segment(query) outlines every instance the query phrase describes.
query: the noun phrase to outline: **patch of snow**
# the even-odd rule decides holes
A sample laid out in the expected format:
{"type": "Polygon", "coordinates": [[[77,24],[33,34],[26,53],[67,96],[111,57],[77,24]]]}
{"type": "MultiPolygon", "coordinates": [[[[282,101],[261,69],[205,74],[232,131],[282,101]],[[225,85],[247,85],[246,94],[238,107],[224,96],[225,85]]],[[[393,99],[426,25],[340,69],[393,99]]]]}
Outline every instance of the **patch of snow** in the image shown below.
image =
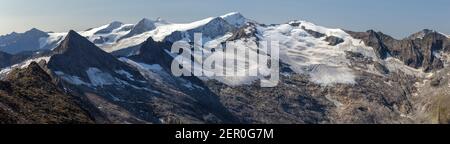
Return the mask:
{"type": "Polygon", "coordinates": [[[154,64],[150,65],[143,63],[139,63],[139,65],[140,65],[144,68],[148,70],[155,71],[161,71],[164,69],[158,64],[154,64]]]}
{"type": "Polygon", "coordinates": [[[313,68],[313,69],[309,74],[312,82],[326,86],[329,85],[337,84],[341,83],[350,84],[356,84],[355,80],[356,76],[352,73],[352,70],[346,67],[333,67],[322,65],[318,65],[313,68]]]}
{"type": "Polygon", "coordinates": [[[116,83],[116,80],[111,74],[103,72],[99,69],[94,67],[90,67],[86,72],[89,78],[92,85],[95,86],[112,85],[116,83]]]}
{"type": "MultiPolygon", "coordinates": [[[[239,61],[239,63],[244,63],[244,67],[235,67],[235,74],[243,74],[242,76],[236,75],[232,75],[205,77],[205,79],[214,79],[221,82],[231,86],[246,85],[250,85],[255,81],[265,76],[263,75],[257,75],[249,76],[250,73],[257,74],[258,72],[258,65],[251,65],[257,63],[257,59],[249,59],[247,58],[249,54],[259,56],[263,58],[268,58],[267,55],[257,53],[257,43],[253,41],[239,40],[227,42],[228,48],[235,48],[237,52],[248,52],[248,55],[242,55],[237,55],[234,57],[226,57],[226,55],[233,55],[234,51],[229,51],[222,49],[218,49],[213,53],[205,51],[205,56],[211,59],[221,59],[225,58],[224,61],[233,60],[239,61]]],[[[227,69],[231,68],[231,67],[218,63],[214,64],[215,70],[227,69]]],[[[218,73],[219,71],[210,70],[205,68],[205,71],[209,71],[211,72],[218,73]]],[[[200,68],[194,68],[197,69],[202,69],[200,68]]]]}
{"type": "Polygon", "coordinates": [[[184,81],[183,84],[183,86],[191,90],[198,89],[202,89],[203,91],[204,88],[194,84],[188,81],[184,81]]]}
{"type": "Polygon", "coordinates": [[[446,33],[438,32],[441,34],[447,37],[448,38],[450,38],[450,35],[444,34],[446,33]]]}
{"type": "Polygon", "coordinates": [[[83,81],[83,79],[82,81],[80,77],[76,76],[74,76],[68,75],[60,71],[55,71],[55,74],[58,76],[63,80],[71,84],[78,85],[85,85],[90,86],[90,84],[83,81]]]}
{"type": "Polygon", "coordinates": [[[161,66],[156,64],[152,65],[141,63],[136,62],[132,60],[122,57],[123,58],[119,58],[119,60],[128,64],[137,69],[141,74],[142,75],[148,79],[151,79],[152,81],[165,82],[169,82],[172,80],[168,79],[172,76],[169,73],[165,72],[161,66]]]}
{"type": "Polygon", "coordinates": [[[353,38],[342,30],[340,29],[333,29],[317,26],[312,23],[304,21],[295,21],[295,23],[300,23],[299,26],[293,26],[289,24],[284,24],[265,27],[259,26],[258,25],[257,30],[262,36],[262,40],[269,41],[278,41],[280,45],[280,59],[290,65],[293,70],[298,73],[308,74],[313,82],[323,85],[329,85],[341,83],[346,84],[355,84],[355,80],[356,76],[349,67],[350,63],[346,56],[346,51],[350,51],[360,53],[377,61],[376,55],[372,48],[365,46],[362,41],[353,38]],[[311,35],[301,27],[325,34],[327,36],[334,36],[342,39],[345,41],[337,46],[332,46],[324,39],[327,37],[316,38],[311,35]]]}
{"type": "Polygon", "coordinates": [[[49,56],[44,56],[46,57],[40,57],[32,59],[27,60],[24,62],[20,64],[17,64],[17,66],[21,67],[19,68],[24,68],[29,67],[27,66],[33,62],[37,62],[38,63],[43,60],[46,62],[49,62],[50,58],[49,56]]]}
{"type": "Polygon", "coordinates": [[[134,81],[133,76],[134,75],[132,75],[128,72],[124,70],[119,70],[115,72],[117,73],[127,77],[129,79],[134,81]]]}
{"type": "Polygon", "coordinates": [[[176,31],[185,31],[197,28],[198,27],[202,26],[208,23],[214,19],[214,17],[210,17],[202,20],[189,23],[179,24],[170,24],[161,26],[150,32],[148,33],[151,33],[152,37],[155,41],[161,41],[167,36],[171,34],[176,31]]]}
{"type": "Polygon", "coordinates": [[[88,31],[82,32],[80,33],[81,35],[86,37],[92,42],[99,40],[104,41],[101,43],[94,43],[98,46],[108,52],[111,52],[115,50],[111,50],[108,48],[118,43],[118,39],[125,35],[129,33],[134,25],[132,24],[123,24],[121,26],[111,30],[112,31],[108,33],[104,33],[94,34],[98,31],[105,28],[104,27],[107,25],[101,27],[92,29],[88,31]]]}
{"type": "Polygon", "coordinates": [[[220,37],[207,41],[205,42],[204,40],[204,47],[215,47],[219,45],[223,42],[224,42],[228,39],[233,36],[233,33],[228,33],[220,37]]]}
{"type": "Polygon", "coordinates": [[[64,39],[67,34],[68,33],[48,33],[49,37],[39,39],[40,47],[40,49],[44,48],[48,48],[52,49],[59,45],[64,39]],[[54,47],[49,47],[49,46],[53,46],[54,47]]]}
{"type": "Polygon", "coordinates": [[[101,27],[93,28],[91,29],[86,31],[80,32],[81,35],[86,36],[91,36],[95,34],[97,32],[108,27],[109,25],[108,23],[107,25],[99,26],[101,27]]]}
{"type": "MultiPolygon", "coordinates": [[[[300,26],[299,24],[298,28],[305,27],[307,29],[312,30],[317,32],[322,33],[328,36],[333,36],[341,38],[347,38],[351,36],[344,31],[340,29],[327,28],[325,27],[316,25],[313,23],[305,21],[295,21],[296,23],[300,23],[300,26]]],[[[292,23],[294,22],[289,22],[292,23]]]]}
{"type": "Polygon", "coordinates": [[[0,70],[0,78],[6,75],[12,70],[11,67],[7,67],[0,70]]]}
{"type": "Polygon", "coordinates": [[[143,90],[157,94],[160,94],[160,92],[153,90],[150,89],[145,87],[139,87],[131,84],[125,81],[121,80],[117,78],[115,78],[115,82],[118,84],[121,84],[123,86],[129,86],[135,89],[142,90],[143,90]]]}
{"type": "Polygon", "coordinates": [[[387,67],[386,68],[390,69],[388,70],[390,71],[397,72],[395,71],[400,71],[406,74],[411,75],[417,76],[420,77],[424,77],[426,73],[423,72],[423,69],[420,68],[420,69],[413,68],[406,65],[401,61],[395,58],[391,57],[388,57],[383,61],[380,62],[387,67]]]}

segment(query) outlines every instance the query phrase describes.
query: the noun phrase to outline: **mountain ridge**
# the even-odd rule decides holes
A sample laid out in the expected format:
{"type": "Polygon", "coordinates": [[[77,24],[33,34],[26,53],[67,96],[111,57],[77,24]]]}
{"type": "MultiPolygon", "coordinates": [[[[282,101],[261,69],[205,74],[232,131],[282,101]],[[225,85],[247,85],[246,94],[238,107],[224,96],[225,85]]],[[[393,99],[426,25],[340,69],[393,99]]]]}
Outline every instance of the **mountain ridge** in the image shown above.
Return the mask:
{"type": "MultiPolygon", "coordinates": [[[[448,81],[450,46],[448,36],[431,30],[423,30],[403,39],[396,39],[383,33],[372,30],[357,32],[320,26],[306,21],[291,21],[287,23],[267,25],[244,19],[245,24],[241,25],[243,15],[234,12],[223,16],[207,18],[199,21],[183,24],[168,23],[157,27],[153,30],[121,40],[119,45],[114,44],[118,38],[130,32],[134,24],[117,24],[114,29],[108,29],[103,33],[93,34],[106,29],[108,25],[78,33],[71,30],[67,34],[49,37],[60,39],[59,45],[52,51],[37,58],[28,59],[20,64],[3,69],[1,74],[12,74],[15,70],[30,67],[35,70],[37,63],[51,76],[42,81],[55,81],[58,87],[82,102],[81,107],[86,110],[96,123],[274,123],[312,123],[316,124],[329,123],[446,123],[448,110],[448,81]],[[280,51],[280,77],[279,84],[270,88],[259,87],[260,77],[238,77],[234,76],[220,77],[177,77],[171,74],[170,66],[176,54],[170,52],[172,42],[183,40],[192,45],[193,33],[204,32],[203,45],[216,46],[215,52],[222,53],[226,43],[238,45],[238,51],[246,51],[264,56],[269,54],[259,52],[259,43],[269,40],[279,41],[280,51]],[[113,56],[114,47],[123,50],[128,46],[134,46],[128,53],[113,56]]],[[[9,87],[7,83],[0,83],[1,87],[9,87]]],[[[208,57],[210,53],[206,52],[203,58],[208,57]]],[[[243,57],[236,57],[239,61],[243,57]]],[[[245,69],[247,65],[238,69],[245,69]]]]}

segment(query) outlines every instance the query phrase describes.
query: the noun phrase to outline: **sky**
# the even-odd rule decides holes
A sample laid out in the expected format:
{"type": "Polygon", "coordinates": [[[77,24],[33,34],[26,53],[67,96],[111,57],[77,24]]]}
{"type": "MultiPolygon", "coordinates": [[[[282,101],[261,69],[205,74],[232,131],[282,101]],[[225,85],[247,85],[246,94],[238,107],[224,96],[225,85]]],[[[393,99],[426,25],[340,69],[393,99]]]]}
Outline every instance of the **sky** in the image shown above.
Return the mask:
{"type": "Polygon", "coordinates": [[[14,32],[23,32],[32,28],[37,28],[45,31],[64,32],[71,29],[82,30],[103,25],[113,21],[120,21],[126,23],[135,23],[143,18],[155,19],[160,17],[170,22],[190,22],[213,16],[219,16],[231,12],[239,12],[248,18],[267,24],[276,24],[283,23],[293,20],[304,20],[312,22],[318,25],[334,28],[339,28],[356,31],[364,31],[372,29],[386,33],[398,38],[402,38],[421,30],[427,28],[450,34],[450,0],[445,0],[0,0],[0,35],[14,32]]]}

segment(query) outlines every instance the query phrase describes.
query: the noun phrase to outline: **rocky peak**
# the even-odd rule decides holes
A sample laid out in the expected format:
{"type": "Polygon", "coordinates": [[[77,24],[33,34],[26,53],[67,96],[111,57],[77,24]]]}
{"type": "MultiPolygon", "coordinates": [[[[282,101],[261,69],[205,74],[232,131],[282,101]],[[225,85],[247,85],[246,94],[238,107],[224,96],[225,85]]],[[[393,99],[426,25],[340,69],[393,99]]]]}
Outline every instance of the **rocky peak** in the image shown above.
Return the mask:
{"type": "Polygon", "coordinates": [[[144,18],[138,22],[135,27],[136,28],[143,28],[149,30],[151,30],[155,28],[154,21],[150,20],[146,18],[144,18]]]}
{"type": "Polygon", "coordinates": [[[437,33],[436,31],[428,29],[424,29],[424,30],[417,32],[409,36],[408,39],[414,40],[417,39],[421,39],[425,37],[425,36],[433,33],[437,33]]]}
{"type": "Polygon", "coordinates": [[[138,72],[132,69],[125,64],[120,61],[110,54],[102,50],[96,46],[88,40],[74,31],[70,31],[66,37],[57,48],[55,48],[52,56],[48,64],[48,66],[51,70],[63,72],[63,73],[79,77],[86,81],[90,80],[89,79],[86,71],[91,68],[95,68],[103,72],[114,74],[118,70],[127,70],[130,74],[134,75],[139,76],[138,72]]]}
{"type": "Polygon", "coordinates": [[[28,32],[28,34],[33,33],[46,33],[36,28],[33,28],[25,32],[26,35],[28,32]]]}
{"type": "Polygon", "coordinates": [[[158,64],[164,67],[165,68],[169,69],[171,65],[173,58],[165,51],[169,51],[172,45],[171,43],[167,41],[161,42],[157,42],[152,39],[153,38],[148,38],[143,44],[140,49],[138,55],[132,57],[132,59],[133,59],[149,64],[158,64]]]}
{"type": "Polygon", "coordinates": [[[40,67],[38,63],[34,62],[33,62],[29,64],[27,68],[23,69],[17,69],[8,74],[6,78],[7,80],[25,87],[36,87],[51,88],[55,88],[51,82],[52,78],[48,75],[46,71],[45,71],[40,67]]]}
{"type": "Polygon", "coordinates": [[[84,37],[80,35],[76,32],[72,30],[70,30],[65,38],[58,47],[54,49],[54,52],[59,54],[66,53],[70,53],[73,51],[84,52],[82,53],[87,52],[85,53],[96,51],[98,51],[94,53],[98,53],[99,50],[101,51],[102,50],[98,49],[95,48],[97,47],[84,37]]]}

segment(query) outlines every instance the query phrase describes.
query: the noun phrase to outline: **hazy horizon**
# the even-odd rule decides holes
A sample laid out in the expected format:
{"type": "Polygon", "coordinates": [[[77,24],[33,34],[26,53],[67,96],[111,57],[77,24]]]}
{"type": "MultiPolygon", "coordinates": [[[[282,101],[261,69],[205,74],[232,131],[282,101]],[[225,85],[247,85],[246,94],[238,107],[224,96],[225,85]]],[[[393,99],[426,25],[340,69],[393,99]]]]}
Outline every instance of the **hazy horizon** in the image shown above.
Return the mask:
{"type": "Polygon", "coordinates": [[[293,20],[306,20],[322,26],[333,28],[339,28],[356,31],[364,31],[372,29],[389,34],[397,38],[401,38],[426,28],[435,30],[450,35],[450,19],[446,19],[450,11],[447,7],[450,1],[442,0],[399,0],[395,1],[381,0],[373,1],[349,0],[334,1],[322,0],[305,0],[301,1],[291,0],[282,1],[268,0],[251,0],[247,1],[229,0],[215,0],[211,1],[203,0],[188,1],[180,0],[130,0],[126,1],[114,0],[82,0],[72,1],[50,0],[0,0],[2,12],[0,16],[0,36],[13,32],[23,32],[35,28],[45,31],[64,32],[73,29],[78,31],[100,26],[115,21],[120,21],[126,23],[136,23],[143,18],[155,19],[160,17],[170,22],[179,23],[194,21],[213,16],[219,16],[231,12],[241,12],[245,17],[267,24],[276,24],[283,23],[293,20]]]}

